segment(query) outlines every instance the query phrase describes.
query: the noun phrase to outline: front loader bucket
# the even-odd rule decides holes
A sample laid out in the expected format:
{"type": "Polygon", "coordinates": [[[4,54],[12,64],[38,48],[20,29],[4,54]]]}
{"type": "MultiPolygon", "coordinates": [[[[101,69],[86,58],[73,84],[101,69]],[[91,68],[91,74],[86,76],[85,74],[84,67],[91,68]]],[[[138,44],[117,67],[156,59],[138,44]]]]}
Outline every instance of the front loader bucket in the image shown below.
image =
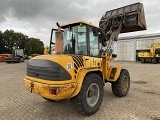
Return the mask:
{"type": "Polygon", "coordinates": [[[116,9],[108,11],[103,15],[99,23],[99,25],[102,30],[102,32],[104,32],[105,33],[111,29],[111,27],[118,28],[121,23],[122,23],[122,28],[120,32],[120,33],[124,33],[137,31],[146,30],[146,25],[144,11],[143,4],[141,3],[137,3],[133,4],[116,9]]]}

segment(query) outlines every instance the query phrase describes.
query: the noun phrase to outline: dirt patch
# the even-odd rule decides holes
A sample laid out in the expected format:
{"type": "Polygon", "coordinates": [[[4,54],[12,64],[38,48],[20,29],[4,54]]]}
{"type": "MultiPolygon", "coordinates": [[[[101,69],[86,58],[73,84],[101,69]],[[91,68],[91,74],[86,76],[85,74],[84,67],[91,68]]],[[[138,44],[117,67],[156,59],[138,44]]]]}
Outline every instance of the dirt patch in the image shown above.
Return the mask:
{"type": "Polygon", "coordinates": [[[160,94],[152,91],[144,91],[144,93],[152,94],[156,95],[160,95],[160,94]]]}
{"type": "Polygon", "coordinates": [[[141,84],[145,84],[149,82],[143,81],[130,81],[133,83],[141,84]]]}
{"type": "Polygon", "coordinates": [[[160,117],[152,116],[154,117],[150,117],[151,119],[152,120],[160,120],[160,117]]]}

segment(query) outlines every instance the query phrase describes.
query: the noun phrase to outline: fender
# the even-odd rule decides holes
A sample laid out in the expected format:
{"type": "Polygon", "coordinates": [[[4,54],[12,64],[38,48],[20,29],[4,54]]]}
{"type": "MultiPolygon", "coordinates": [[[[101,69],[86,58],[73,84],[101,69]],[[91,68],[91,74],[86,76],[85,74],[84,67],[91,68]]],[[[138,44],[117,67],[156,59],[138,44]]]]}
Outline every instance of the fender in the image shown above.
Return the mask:
{"type": "Polygon", "coordinates": [[[111,82],[115,81],[119,78],[121,71],[123,68],[124,67],[118,66],[110,66],[109,70],[107,74],[107,79],[106,77],[107,81],[111,81],[111,82]]]}
{"type": "MultiPolygon", "coordinates": [[[[98,68],[90,68],[90,69],[81,69],[78,74],[78,76],[76,81],[77,81],[77,85],[74,92],[73,92],[73,94],[70,96],[73,97],[76,96],[80,92],[84,78],[88,72],[89,73],[89,72],[96,72],[96,71],[100,71],[102,73],[103,76],[103,74],[102,71],[99,69],[98,68]]],[[[103,79],[103,81],[105,84],[104,79],[103,79]]],[[[103,78],[105,78],[103,77],[103,78]]]]}

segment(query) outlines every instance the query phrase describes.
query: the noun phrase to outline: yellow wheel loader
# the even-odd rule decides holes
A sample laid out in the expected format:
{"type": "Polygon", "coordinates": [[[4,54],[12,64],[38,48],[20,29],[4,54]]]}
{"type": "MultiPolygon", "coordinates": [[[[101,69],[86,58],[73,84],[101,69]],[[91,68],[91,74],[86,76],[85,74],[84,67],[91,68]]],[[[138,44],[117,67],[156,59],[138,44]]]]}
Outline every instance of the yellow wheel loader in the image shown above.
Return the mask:
{"type": "Polygon", "coordinates": [[[147,51],[142,51],[138,52],[138,59],[142,62],[140,63],[150,62],[154,64],[159,63],[160,59],[160,42],[152,44],[149,50],[147,51]]]}
{"type": "Polygon", "coordinates": [[[121,33],[123,33],[144,30],[146,29],[145,19],[144,15],[143,6],[141,3],[137,3],[130,5],[126,6],[106,12],[102,17],[99,23],[99,26],[93,25],[92,23],[86,22],[81,20],[62,25],[57,23],[58,29],[52,29],[51,34],[50,49],[54,43],[55,49],[55,54],[51,55],[43,55],[35,57],[29,60],[27,67],[27,74],[24,79],[24,83],[26,88],[31,92],[39,95],[48,100],[58,101],[64,99],[71,99],[75,104],[80,112],[88,116],[94,114],[98,110],[101,105],[103,98],[104,91],[104,87],[105,83],[110,82],[112,90],[114,95],[121,97],[125,96],[128,94],[130,86],[130,76],[128,70],[123,68],[122,66],[112,66],[108,63],[116,57],[116,55],[112,53],[112,49],[113,41],[117,41],[118,35],[121,33]]]}

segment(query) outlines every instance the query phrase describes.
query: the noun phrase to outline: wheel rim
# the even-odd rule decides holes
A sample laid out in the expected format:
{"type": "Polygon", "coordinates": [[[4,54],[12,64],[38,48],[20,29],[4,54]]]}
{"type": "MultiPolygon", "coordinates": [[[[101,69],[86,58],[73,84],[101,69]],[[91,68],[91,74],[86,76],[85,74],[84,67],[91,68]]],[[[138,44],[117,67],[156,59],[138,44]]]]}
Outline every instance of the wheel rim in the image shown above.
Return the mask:
{"type": "Polygon", "coordinates": [[[99,93],[100,95],[99,91],[100,92],[98,85],[94,83],[92,83],[88,88],[88,89],[86,93],[86,97],[87,103],[90,107],[96,106],[95,105],[97,102],[99,98],[99,93]]]}
{"type": "Polygon", "coordinates": [[[122,82],[122,90],[125,91],[128,89],[128,77],[126,76],[124,76],[122,82]]]}

